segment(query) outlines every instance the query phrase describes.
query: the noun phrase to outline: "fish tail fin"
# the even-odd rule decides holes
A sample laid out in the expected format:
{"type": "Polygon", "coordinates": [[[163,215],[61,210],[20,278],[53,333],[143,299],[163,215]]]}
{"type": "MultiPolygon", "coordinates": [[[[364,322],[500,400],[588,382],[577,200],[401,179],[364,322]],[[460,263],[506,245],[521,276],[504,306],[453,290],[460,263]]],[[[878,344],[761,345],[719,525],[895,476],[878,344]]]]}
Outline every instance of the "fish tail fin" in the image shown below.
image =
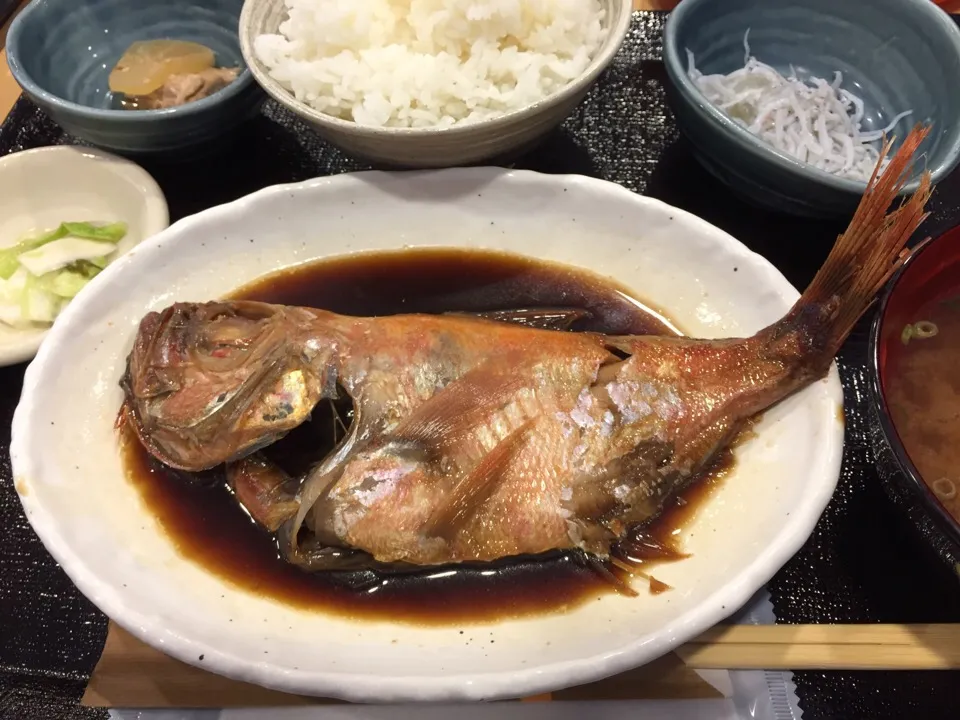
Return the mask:
{"type": "Polygon", "coordinates": [[[882,173],[880,169],[891,148],[891,141],[886,141],[862,199],[846,231],[839,236],[826,261],[798,302],[791,316],[816,307],[822,323],[825,310],[828,318],[825,336],[821,336],[821,348],[833,356],[886,282],[911,253],[904,246],[927,216],[924,208],[931,194],[931,179],[928,171],[924,172],[916,192],[892,211],[888,210],[907,180],[907,172],[920,145],[930,132],[930,126],[917,125],[909,133],[882,173]]]}

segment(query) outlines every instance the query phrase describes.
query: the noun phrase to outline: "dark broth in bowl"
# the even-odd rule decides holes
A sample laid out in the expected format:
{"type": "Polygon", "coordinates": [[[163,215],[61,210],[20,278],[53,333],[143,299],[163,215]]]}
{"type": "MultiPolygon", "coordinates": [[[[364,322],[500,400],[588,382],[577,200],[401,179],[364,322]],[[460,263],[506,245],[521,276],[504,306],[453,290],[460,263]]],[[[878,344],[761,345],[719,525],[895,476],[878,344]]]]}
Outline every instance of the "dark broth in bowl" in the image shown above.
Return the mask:
{"type": "Polygon", "coordinates": [[[948,268],[943,268],[927,282],[914,284],[920,288],[915,301],[892,310],[884,322],[885,354],[883,365],[883,388],[891,419],[906,452],[922,480],[953,519],[960,524],[960,262],[948,268]]]}
{"type": "MultiPolygon", "coordinates": [[[[150,457],[126,425],[121,434],[125,471],[148,508],[182,555],[240,588],[301,608],[324,610],[350,617],[422,624],[444,624],[505,619],[569,609],[613,591],[613,586],[569,553],[561,552],[535,558],[514,558],[487,564],[427,567],[417,573],[383,574],[370,570],[307,573],[281,559],[275,537],[255,525],[222,482],[212,482],[162,466],[150,457]]],[[[616,334],[679,335],[671,321],[612,282],[575,269],[496,252],[440,249],[362,254],[301,265],[252,283],[233,294],[232,298],[320,307],[345,314],[378,315],[402,312],[494,311],[521,308],[579,308],[591,313],[571,329],[616,334]]],[[[729,447],[700,479],[671,502],[653,523],[642,529],[647,549],[642,558],[645,571],[687,557],[677,543],[679,534],[736,463],[729,447]]],[[[298,476],[332,449],[336,422],[327,407],[264,452],[293,476],[298,476]]],[[[651,595],[670,589],[652,575],[645,576],[651,595]]],[[[349,423],[349,403],[342,409],[349,423]]],[[[751,435],[747,424],[740,438],[751,435]]],[[[642,577],[633,586],[642,590],[642,577]]]]}

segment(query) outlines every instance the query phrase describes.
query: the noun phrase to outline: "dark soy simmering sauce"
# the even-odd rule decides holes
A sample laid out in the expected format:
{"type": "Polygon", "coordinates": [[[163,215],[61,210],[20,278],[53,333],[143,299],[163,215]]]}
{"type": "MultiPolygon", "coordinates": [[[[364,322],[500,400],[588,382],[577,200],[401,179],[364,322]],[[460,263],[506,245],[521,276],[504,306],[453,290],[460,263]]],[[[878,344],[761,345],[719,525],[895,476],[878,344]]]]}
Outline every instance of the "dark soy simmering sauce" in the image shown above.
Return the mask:
{"type": "MultiPolygon", "coordinates": [[[[125,430],[124,461],[131,480],[181,554],[245,590],[303,608],[328,611],[352,617],[434,624],[496,619],[563,610],[613,591],[613,587],[570,555],[558,553],[548,558],[525,558],[472,567],[452,566],[429,568],[415,574],[379,574],[368,571],[309,574],[280,560],[274,538],[254,525],[221,482],[200,481],[160,465],[125,430]]],[[[591,311],[591,318],[579,321],[571,329],[621,334],[677,334],[670,322],[660,313],[629,296],[627,291],[588,273],[499,253],[458,250],[429,250],[369,254],[308,264],[262,279],[235,292],[232,297],[318,307],[345,314],[378,315],[413,312],[486,311],[536,307],[581,308],[591,311]]],[[[652,545],[647,566],[684,556],[673,549],[675,538],[732,465],[733,454],[726,451],[709,474],[681,495],[645,533],[652,545]]],[[[312,420],[269,448],[268,455],[292,474],[299,474],[329,451],[337,430],[333,410],[319,405],[312,420]]],[[[650,592],[662,592],[668,587],[651,577],[650,592]]],[[[642,593],[645,580],[637,579],[632,585],[642,593]]],[[[348,402],[339,409],[348,423],[348,402]]]]}

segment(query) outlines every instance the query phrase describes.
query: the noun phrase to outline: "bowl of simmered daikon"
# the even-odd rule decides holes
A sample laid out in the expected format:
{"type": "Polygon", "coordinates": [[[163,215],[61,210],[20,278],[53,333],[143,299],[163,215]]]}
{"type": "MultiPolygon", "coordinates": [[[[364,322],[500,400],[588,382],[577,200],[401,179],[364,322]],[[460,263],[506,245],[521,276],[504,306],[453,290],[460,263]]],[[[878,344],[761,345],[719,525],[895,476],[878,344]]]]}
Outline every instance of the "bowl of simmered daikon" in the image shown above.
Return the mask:
{"type": "Polygon", "coordinates": [[[166,155],[173,151],[205,149],[257,112],[265,97],[243,61],[237,31],[242,0],[207,0],[201,4],[187,0],[140,0],[134,3],[118,0],[35,0],[12,22],[5,46],[11,71],[24,93],[68,133],[92,144],[124,154],[166,155]]]}
{"type": "MultiPolygon", "coordinates": [[[[960,30],[954,20],[929,0],[724,0],[685,0],[669,16],[664,33],[664,64],[669,78],[668,97],[680,130],[700,163],[732,191],[755,206],[802,216],[843,216],[851,213],[863,195],[885,135],[901,142],[911,127],[919,123],[934,127],[921,149],[935,184],[960,162],[960,95],[955,90],[960,71],[960,30]]],[[[901,193],[908,197],[918,188],[920,163],[901,193]]]]}
{"type": "Polygon", "coordinates": [[[873,438],[879,470],[894,501],[904,509],[925,538],[951,567],[960,571],[960,391],[960,247],[960,226],[918,247],[893,278],[884,295],[870,337],[871,406],[874,413],[873,438]]]}

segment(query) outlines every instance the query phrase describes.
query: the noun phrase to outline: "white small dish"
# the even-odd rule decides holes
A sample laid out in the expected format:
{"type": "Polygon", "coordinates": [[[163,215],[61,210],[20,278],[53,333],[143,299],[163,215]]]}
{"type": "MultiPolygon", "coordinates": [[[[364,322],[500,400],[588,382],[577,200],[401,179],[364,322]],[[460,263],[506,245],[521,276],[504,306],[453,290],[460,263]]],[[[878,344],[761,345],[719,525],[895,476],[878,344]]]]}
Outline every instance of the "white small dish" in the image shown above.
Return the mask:
{"type": "MultiPolygon", "coordinates": [[[[168,208],[163,194],[156,182],[146,171],[131,161],[98,150],[74,146],[51,146],[19,152],[0,157],[0,247],[8,247],[31,235],[38,235],[67,221],[126,222],[128,233],[118,245],[118,256],[126,252],[144,239],[165,229],[169,223],[168,208]]],[[[16,364],[32,358],[48,332],[47,328],[16,329],[0,323],[0,366],[16,364]]]]}
{"type": "Polygon", "coordinates": [[[734,613],[802,546],[832,495],[839,474],[843,435],[841,387],[835,365],[827,377],[766,411],[752,438],[736,448],[737,465],[687,527],[682,541],[691,558],[657,568],[656,576],[675,590],[652,596],[641,584],[638,598],[607,594],[561,613],[494,622],[433,626],[359,620],[296,608],[241,589],[180,555],[124,474],[113,425],[123,396],[118,383],[143,314],[175,302],[218,298],[264,273],[314,259],[372,250],[423,246],[454,246],[499,249],[578,266],[617,280],[669,315],[690,335],[701,337],[746,336],[781,317],[800,295],[773,266],[725,233],[690,214],[609,183],[588,178],[486,168],[434,172],[351,174],[271,188],[182,220],[108,267],[67,307],[27,371],[13,423],[11,453],[14,478],[27,518],[56,560],[84,594],[126,630],[173,657],[220,674],[289,692],[368,702],[488,700],[522,696],[590,682],[649,662],[734,613]]]}

